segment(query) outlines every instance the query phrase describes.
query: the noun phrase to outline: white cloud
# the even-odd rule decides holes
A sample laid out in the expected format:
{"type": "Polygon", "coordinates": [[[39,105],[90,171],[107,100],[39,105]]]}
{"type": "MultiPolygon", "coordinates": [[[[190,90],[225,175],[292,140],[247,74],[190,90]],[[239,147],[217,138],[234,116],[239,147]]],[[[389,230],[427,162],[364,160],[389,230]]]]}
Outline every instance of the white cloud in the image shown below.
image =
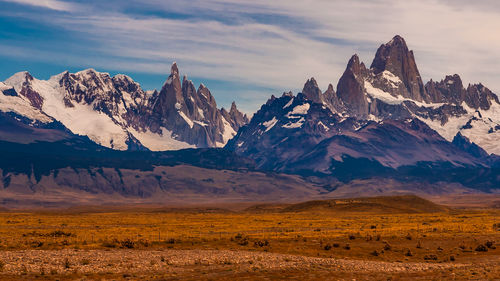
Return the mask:
{"type": "MultiPolygon", "coordinates": [[[[88,47],[88,53],[101,55],[102,59],[90,60],[86,54],[70,54],[77,59],[72,60],[73,66],[96,63],[95,67],[128,71],[167,73],[171,61],[176,60],[183,73],[202,78],[242,82],[260,87],[277,89],[276,95],[285,90],[299,90],[308,77],[315,76],[321,87],[326,90],[328,83],[336,84],[352,54],[358,53],[369,67],[378,46],[389,40],[396,34],[402,35],[414,51],[421,74],[426,79],[439,80],[447,74],[459,73],[465,82],[481,82],[500,94],[500,81],[497,76],[500,57],[500,38],[497,33],[500,28],[500,10],[496,1],[478,1],[478,5],[473,8],[463,1],[437,0],[378,0],[372,1],[350,0],[321,0],[299,1],[277,0],[198,0],[186,1],[180,6],[176,0],[129,1],[164,14],[179,13],[182,17],[162,18],[150,16],[146,13],[130,15],[117,9],[96,9],[90,13],[81,11],[70,15],[46,18],[45,21],[61,26],[82,38],[82,43],[98,42],[88,47]]],[[[8,0],[18,2],[47,3],[53,7],[66,3],[60,1],[8,0]]],[[[245,97],[244,102],[248,103],[248,92],[235,89],[234,94],[245,97]]],[[[120,2],[116,7],[127,5],[120,2]]]]}
{"type": "Polygon", "coordinates": [[[77,5],[76,5],[72,3],[68,3],[63,1],[53,0],[0,0],[4,2],[8,2],[32,6],[45,8],[57,11],[61,11],[70,12],[75,10],[77,5]]]}

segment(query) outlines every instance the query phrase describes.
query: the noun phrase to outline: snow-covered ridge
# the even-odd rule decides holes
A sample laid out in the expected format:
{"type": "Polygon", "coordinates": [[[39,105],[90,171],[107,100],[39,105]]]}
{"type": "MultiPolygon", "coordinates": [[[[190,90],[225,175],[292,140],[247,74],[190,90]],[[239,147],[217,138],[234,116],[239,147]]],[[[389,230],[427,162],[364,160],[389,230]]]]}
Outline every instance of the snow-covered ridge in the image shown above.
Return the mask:
{"type": "MultiPolygon", "coordinates": [[[[12,112],[30,119],[44,123],[59,121],[74,134],[87,136],[96,143],[113,149],[124,150],[137,141],[150,150],[172,150],[196,147],[186,142],[179,140],[179,134],[191,134],[185,131],[176,132],[176,126],[171,130],[165,128],[163,123],[150,129],[148,124],[158,124],[156,120],[141,119],[141,114],[150,114],[161,96],[166,94],[155,91],[146,92],[141,89],[140,85],[124,74],[118,74],[112,77],[107,73],[101,73],[91,69],[86,69],[72,74],[66,71],[53,76],[47,80],[41,80],[34,78],[27,72],[19,72],[0,84],[1,92],[14,88],[20,94],[12,96],[0,94],[0,111],[7,112],[12,112]],[[39,109],[30,105],[35,102],[39,109]]],[[[202,108],[198,107],[196,120],[182,110],[182,104],[176,104],[177,112],[192,130],[197,125],[207,128],[219,123],[204,118],[213,118],[213,114],[207,115],[202,108]]],[[[220,147],[224,146],[236,133],[232,126],[237,126],[223,118],[220,135],[216,135],[216,139],[222,139],[216,145],[220,147]]],[[[200,102],[206,102],[209,108],[214,101],[201,91],[203,97],[200,102]]],[[[170,76],[174,79],[178,76],[178,72],[170,76]]],[[[192,135],[195,139],[190,141],[197,142],[196,135],[192,135]]],[[[166,114],[163,108],[159,113],[166,114]]],[[[191,102],[196,101],[190,96],[191,102]]],[[[202,137],[207,137],[201,132],[202,137]]]]}
{"type": "Polygon", "coordinates": [[[24,116],[32,120],[33,122],[38,121],[42,123],[49,123],[54,120],[36,108],[31,105],[29,101],[25,98],[21,96],[14,96],[4,95],[2,92],[13,88],[0,81],[0,111],[5,112],[11,112],[19,115],[24,116]]]}
{"type": "Polygon", "coordinates": [[[500,130],[496,129],[500,124],[500,104],[493,103],[489,110],[478,110],[471,108],[464,102],[461,105],[468,113],[457,117],[450,117],[447,122],[443,124],[438,120],[433,120],[416,116],[418,118],[440,134],[444,138],[449,141],[452,141],[453,139],[459,132],[473,142],[481,147],[489,153],[500,155],[500,130]]]}
{"type": "MultiPolygon", "coordinates": [[[[492,102],[490,109],[486,110],[470,108],[464,101],[460,106],[468,113],[458,116],[450,116],[443,125],[440,119],[435,120],[414,114],[414,117],[419,119],[424,122],[448,141],[452,141],[459,132],[484,149],[489,153],[500,155],[500,130],[496,129],[500,124],[500,103],[492,102]]],[[[396,97],[387,92],[373,86],[370,82],[365,80],[364,85],[367,94],[370,98],[377,99],[387,104],[396,105],[405,102],[411,102],[421,107],[437,109],[445,105],[445,103],[430,103],[420,102],[400,96],[396,97]]]]}
{"type": "Polygon", "coordinates": [[[407,102],[412,102],[421,107],[438,108],[444,105],[444,103],[428,103],[416,101],[411,99],[405,98],[400,95],[396,96],[396,97],[387,92],[386,92],[381,89],[374,87],[370,82],[365,80],[364,85],[366,92],[370,97],[377,99],[385,103],[394,105],[401,104],[406,101],[407,102]]]}

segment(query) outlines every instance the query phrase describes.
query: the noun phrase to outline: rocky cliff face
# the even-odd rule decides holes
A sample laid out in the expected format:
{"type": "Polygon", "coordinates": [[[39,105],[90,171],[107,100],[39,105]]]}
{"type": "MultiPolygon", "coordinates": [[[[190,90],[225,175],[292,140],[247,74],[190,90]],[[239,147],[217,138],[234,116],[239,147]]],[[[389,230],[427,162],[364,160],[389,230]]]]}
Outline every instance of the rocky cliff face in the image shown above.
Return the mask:
{"type": "MultiPolygon", "coordinates": [[[[375,75],[383,74],[386,71],[398,78],[404,87],[398,87],[398,91],[401,96],[417,101],[428,101],[424,86],[416,64],[413,52],[409,50],[404,39],[399,36],[395,36],[391,41],[380,46],[371,65],[371,69],[375,75]]],[[[398,83],[397,79],[392,79],[392,82],[398,83]]]]}
{"type": "Polygon", "coordinates": [[[214,98],[208,89],[202,84],[197,90],[192,82],[185,77],[181,83],[178,67],[174,62],[170,75],[160,91],[145,92],[140,85],[127,76],[119,75],[113,76],[90,69],[75,73],[64,72],[46,81],[35,79],[28,72],[17,73],[2,84],[2,93],[0,97],[0,111],[26,118],[28,123],[37,124],[58,121],[74,134],[86,136],[101,145],[120,150],[135,149],[168,150],[192,147],[221,147],[249,120],[233,105],[230,112],[224,117],[223,110],[218,109],[214,98]]]}

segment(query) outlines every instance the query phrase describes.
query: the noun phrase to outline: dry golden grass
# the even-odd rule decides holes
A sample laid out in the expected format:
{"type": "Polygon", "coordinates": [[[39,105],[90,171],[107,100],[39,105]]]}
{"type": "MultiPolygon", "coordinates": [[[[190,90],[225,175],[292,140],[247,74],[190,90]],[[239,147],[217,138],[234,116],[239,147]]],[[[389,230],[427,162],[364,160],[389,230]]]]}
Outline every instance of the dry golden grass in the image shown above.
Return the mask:
{"type": "Polygon", "coordinates": [[[138,249],[225,249],[269,252],[317,257],[325,257],[397,262],[471,262],[482,259],[499,259],[500,250],[494,242],[500,242],[500,229],[493,226],[500,223],[500,210],[466,210],[432,209],[433,213],[424,213],[424,209],[405,212],[398,207],[399,213],[392,207],[384,211],[377,202],[365,205],[357,201],[332,204],[328,205],[323,202],[307,209],[304,205],[258,206],[243,212],[190,210],[151,210],[90,213],[32,212],[19,213],[15,212],[0,213],[0,250],[39,249],[104,249],[115,248],[138,249]],[[353,204],[355,212],[349,211],[348,204],[353,204]]]}

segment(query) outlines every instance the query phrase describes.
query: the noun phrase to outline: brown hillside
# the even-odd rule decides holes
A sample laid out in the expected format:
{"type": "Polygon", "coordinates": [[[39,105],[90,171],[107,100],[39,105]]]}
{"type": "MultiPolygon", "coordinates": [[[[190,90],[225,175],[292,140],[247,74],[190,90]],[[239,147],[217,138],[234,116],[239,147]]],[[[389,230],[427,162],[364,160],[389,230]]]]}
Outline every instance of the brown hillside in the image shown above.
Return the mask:
{"type": "MultiPolygon", "coordinates": [[[[425,199],[412,195],[406,195],[402,196],[389,196],[365,198],[339,199],[310,201],[286,206],[281,205],[281,212],[307,212],[309,211],[322,212],[326,211],[331,212],[366,212],[389,213],[428,213],[445,212],[449,211],[449,208],[439,205],[425,199]]],[[[262,211],[266,209],[271,210],[279,208],[279,206],[260,205],[246,209],[249,211],[262,211]]]]}

